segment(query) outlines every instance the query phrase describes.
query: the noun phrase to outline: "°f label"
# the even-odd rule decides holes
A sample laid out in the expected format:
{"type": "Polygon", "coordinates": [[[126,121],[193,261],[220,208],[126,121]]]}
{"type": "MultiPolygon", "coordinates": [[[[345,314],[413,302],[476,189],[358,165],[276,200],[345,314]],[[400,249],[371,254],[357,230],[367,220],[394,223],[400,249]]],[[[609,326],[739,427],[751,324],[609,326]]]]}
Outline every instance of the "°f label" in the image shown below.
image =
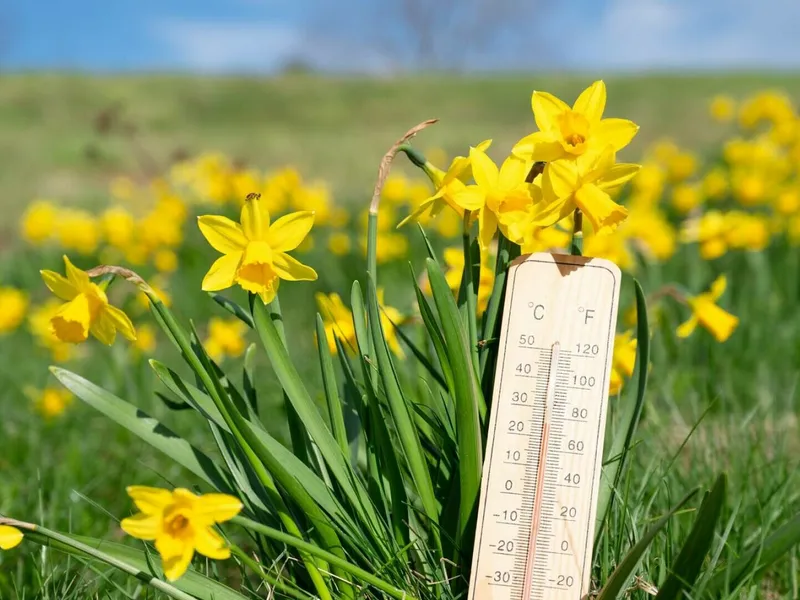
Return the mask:
{"type": "Polygon", "coordinates": [[[578,600],[589,592],[596,507],[602,456],[610,371],[616,325],[620,280],[619,267],[604,259],[539,253],[518,259],[509,269],[478,515],[469,596],[469,600],[578,600]]]}

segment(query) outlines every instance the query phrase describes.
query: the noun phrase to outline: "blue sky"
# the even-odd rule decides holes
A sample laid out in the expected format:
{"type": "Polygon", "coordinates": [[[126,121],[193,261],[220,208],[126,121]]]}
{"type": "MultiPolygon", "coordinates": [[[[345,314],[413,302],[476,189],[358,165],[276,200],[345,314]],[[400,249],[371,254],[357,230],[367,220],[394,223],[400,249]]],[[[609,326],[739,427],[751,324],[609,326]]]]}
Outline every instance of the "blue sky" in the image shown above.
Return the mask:
{"type": "Polygon", "coordinates": [[[427,20],[435,31],[436,57],[450,65],[472,70],[521,69],[597,71],[635,71],[661,69],[800,68],[800,45],[794,41],[800,26],[800,0],[539,0],[38,0],[6,0],[0,7],[0,69],[72,69],[98,71],[274,72],[290,61],[301,61],[324,70],[387,73],[417,65],[418,30],[408,26],[390,7],[427,1],[437,9],[427,20]],[[504,6],[506,17],[451,18],[446,7],[466,4],[504,6]]]}

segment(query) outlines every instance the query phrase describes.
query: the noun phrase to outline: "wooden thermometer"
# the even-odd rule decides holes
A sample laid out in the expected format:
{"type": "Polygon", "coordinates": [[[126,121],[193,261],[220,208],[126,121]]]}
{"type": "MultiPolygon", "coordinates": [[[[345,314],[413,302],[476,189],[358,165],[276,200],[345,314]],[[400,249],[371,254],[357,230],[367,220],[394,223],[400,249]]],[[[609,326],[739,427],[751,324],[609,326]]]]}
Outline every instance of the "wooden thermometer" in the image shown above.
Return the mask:
{"type": "Polygon", "coordinates": [[[469,594],[469,600],[577,600],[589,593],[596,506],[602,456],[610,373],[620,289],[620,268],[607,260],[539,252],[516,260],[509,271],[481,490],[469,594]]]}

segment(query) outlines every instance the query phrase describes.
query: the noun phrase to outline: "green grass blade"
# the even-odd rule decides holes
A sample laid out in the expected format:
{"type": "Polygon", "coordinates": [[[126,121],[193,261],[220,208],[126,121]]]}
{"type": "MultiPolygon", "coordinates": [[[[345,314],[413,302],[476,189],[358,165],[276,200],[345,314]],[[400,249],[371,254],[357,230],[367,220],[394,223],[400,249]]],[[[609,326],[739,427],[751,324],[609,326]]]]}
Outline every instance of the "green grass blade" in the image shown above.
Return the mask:
{"type": "Polygon", "coordinates": [[[714,539],[715,529],[725,503],[727,479],[723,473],[717,480],[711,491],[706,494],[696,516],[694,525],[673,564],[669,576],[660,588],[655,600],[678,600],[684,597],[683,593],[692,589],[700,573],[704,561],[714,539]]]}
{"type": "Polygon", "coordinates": [[[325,394],[332,433],[340,447],[344,456],[348,458],[350,453],[341,401],[338,390],[332,358],[328,344],[323,321],[321,316],[317,313],[316,320],[316,329],[318,353],[322,376],[323,388],[325,394]]]}
{"type": "Polygon", "coordinates": [[[159,422],[136,407],[74,373],[58,367],[51,367],[51,371],[60,383],[88,405],[102,413],[178,463],[217,490],[231,493],[234,489],[229,475],[217,463],[159,422]]]}
{"type": "Polygon", "coordinates": [[[468,347],[469,343],[452,293],[438,264],[427,258],[427,270],[447,349],[447,355],[452,369],[455,389],[456,429],[459,452],[459,475],[460,495],[458,527],[454,537],[463,552],[467,552],[471,542],[473,518],[477,508],[477,500],[480,486],[483,454],[480,423],[485,407],[468,347]]]}
{"type": "Polygon", "coordinates": [[[428,301],[423,294],[421,288],[419,287],[413,267],[411,267],[411,274],[420,313],[443,372],[443,376],[447,384],[447,388],[453,396],[454,395],[455,385],[453,381],[453,376],[443,336],[432,309],[428,301]]]}
{"type": "Polygon", "coordinates": [[[248,348],[245,355],[242,378],[243,389],[251,410],[253,414],[257,417],[259,416],[259,410],[257,394],[255,386],[255,368],[256,346],[253,342],[248,348]]]}
{"type": "Polygon", "coordinates": [[[394,425],[397,432],[404,457],[427,518],[434,526],[431,532],[437,532],[439,506],[436,499],[431,479],[414,422],[403,392],[400,387],[382,327],[376,289],[370,277],[368,297],[368,325],[371,331],[379,375],[382,381],[394,425]]]}
{"type": "Polygon", "coordinates": [[[428,255],[428,257],[438,263],[437,257],[432,245],[430,241],[421,224],[417,223],[418,229],[422,237],[425,244],[428,255]]]}
{"type": "MultiPolygon", "coordinates": [[[[340,530],[345,532],[359,543],[363,543],[364,537],[357,535],[358,530],[345,511],[319,476],[300,460],[287,448],[257,424],[247,423],[248,434],[255,437],[271,456],[270,465],[274,459],[280,469],[273,473],[277,481],[297,494],[307,495],[334,520],[340,530]],[[290,476],[299,484],[299,488],[288,479],[283,479],[290,476]]],[[[231,431],[209,396],[191,384],[183,380],[175,373],[156,361],[151,361],[159,378],[169,390],[197,408],[212,422],[224,431],[231,431]]],[[[312,517],[318,512],[310,507],[312,517]]],[[[306,500],[301,498],[300,504],[306,505],[306,500]]]]}
{"type": "Polygon", "coordinates": [[[502,321],[502,311],[509,263],[519,255],[519,246],[500,234],[497,253],[493,286],[486,310],[483,316],[483,328],[481,338],[484,343],[480,349],[479,368],[480,380],[485,399],[491,398],[494,384],[494,375],[497,353],[500,325],[502,321]]]}
{"type": "Polygon", "coordinates": [[[697,489],[689,493],[653,525],[630,550],[617,566],[597,596],[597,600],[613,600],[619,597],[623,590],[627,581],[640,561],[655,537],[674,514],[696,495],[697,489]]]}
{"type": "Polygon", "coordinates": [[[367,493],[354,473],[306,389],[264,305],[259,302],[254,302],[253,315],[259,337],[265,349],[280,383],[312,440],[317,444],[326,462],[333,477],[344,492],[350,504],[355,510],[366,527],[373,533],[381,530],[380,522],[367,493]]]}
{"type": "Polygon", "coordinates": [[[267,537],[305,551],[337,566],[367,584],[375,587],[389,596],[398,600],[416,600],[415,597],[351,563],[325,551],[314,545],[280,531],[242,517],[235,517],[232,522],[252,531],[260,533],[267,537]]]}
{"type": "Polygon", "coordinates": [[[220,583],[195,571],[189,570],[177,581],[170,583],[163,580],[163,572],[158,561],[150,560],[145,552],[120,544],[92,538],[68,535],[38,526],[32,531],[25,530],[26,539],[44,546],[49,546],[82,559],[100,561],[132,576],[169,597],[178,600],[247,600],[247,597],[220,583]]]}
{"type": "Polygon", "coordinates": [[[712,597],[734,589],[751,574],[757,574],[766,569],[789,552],[793,548],[800,543],[800,512],[796,516],[776,530],[760,543],[745,552],[738,558],[730,563],[719,568],[709,581],[705,589],[706,593],[712,597]]]}
{"type": "Polygon", "coordinates": [[[480,273],[480,251],[476,240],[471,240],[468,225],[469,217],[465,214],[463,240],[463,246],[464,264],[460,286],[458,305],[468,335],[470,355],[476,374],[479,373],[478,341],[477,306],[477,289],[480,273]]]}
{"type": "Polygon", "coordinates": [[[389,320],[394,330],[410,350],[417,360],[424,368],[427,373],[441,386],[446,389],[447,383],[437,369],[403,330],[396,324],[393,321],[389,320]]]}
{"type": "Polygon", "coordinates": [[[218,293],[214,292],[210,292],[208,295],[219,305],[227,311],[250,327],[252,329],[254,326],[251,315],[243,308],[238,304],[218,293]]]}
{"type": "Polygon", "coordinates": [[[605,456],[617,458],[602,468],[598,496],[595,545],[598,545],[603,526],[614,498],[614,491],[622,477],[627,466],[627,457],[639,424],[644,404],[647,383],[650,349],[650,339],[646,300],[644,292],[638,281],[634,279],[637,313],[637,354],[634,377],[637,381],[636,396],[631,400],[631,393],[624,394],[625,402],[619,422],[619,429],[614,431],[610,450],[605,456]]]}

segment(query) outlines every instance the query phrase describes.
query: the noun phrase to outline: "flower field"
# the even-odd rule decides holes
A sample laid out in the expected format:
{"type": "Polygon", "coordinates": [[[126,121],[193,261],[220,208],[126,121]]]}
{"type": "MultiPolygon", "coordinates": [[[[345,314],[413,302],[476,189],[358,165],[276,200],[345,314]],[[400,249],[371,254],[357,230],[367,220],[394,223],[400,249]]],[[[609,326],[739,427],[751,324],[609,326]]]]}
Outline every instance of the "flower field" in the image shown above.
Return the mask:
{"type": "Polygon", "coordinates": [[[465,596],[506,268],[517,255],[538,252],[571,253],[614,261],[624,274],[611,373],[604,492],[595,541],[591,588],[600,598],[791,598],[800,595],[800,432],[797,425],[800,346],[800,86],[793,80],[746,78],[585,80],[379,83],[290,79],[263,87],[235,80],[214,81],[17,79],[6,88],[0,126],[9,128],[0,268],[0,598],[456,598],[465,596]],[[438,118],[392,146],[412,125],[438,118]]]}

